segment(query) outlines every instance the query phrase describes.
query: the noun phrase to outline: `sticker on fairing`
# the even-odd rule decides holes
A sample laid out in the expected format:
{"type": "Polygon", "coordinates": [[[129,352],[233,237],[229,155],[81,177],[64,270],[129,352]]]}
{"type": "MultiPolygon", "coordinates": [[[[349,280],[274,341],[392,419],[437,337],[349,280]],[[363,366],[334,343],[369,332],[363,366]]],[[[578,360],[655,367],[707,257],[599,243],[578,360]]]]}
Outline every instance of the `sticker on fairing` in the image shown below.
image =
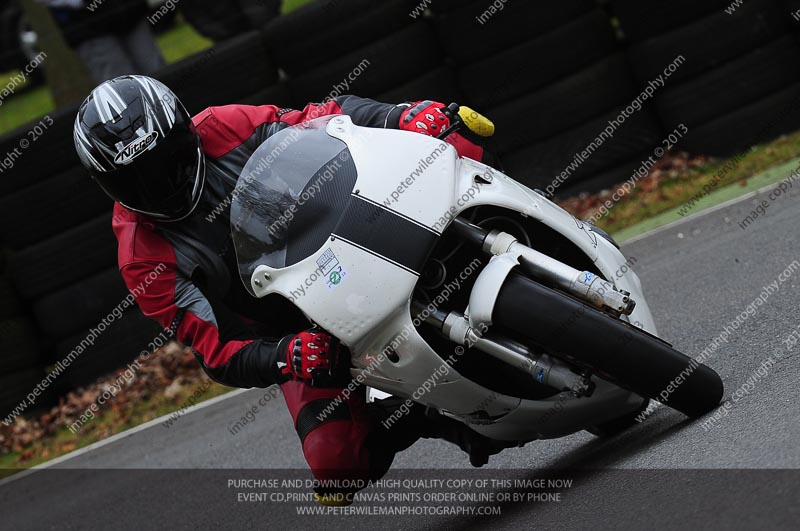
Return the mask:
{"type": "Polygon", "coordinates": [[[343,282],[344,279],[347,275],[336,256],[329,247],[317,260],[316,262],[320,271],[325,279],[325,283],[328,289],[334,289],[343,282]]]}

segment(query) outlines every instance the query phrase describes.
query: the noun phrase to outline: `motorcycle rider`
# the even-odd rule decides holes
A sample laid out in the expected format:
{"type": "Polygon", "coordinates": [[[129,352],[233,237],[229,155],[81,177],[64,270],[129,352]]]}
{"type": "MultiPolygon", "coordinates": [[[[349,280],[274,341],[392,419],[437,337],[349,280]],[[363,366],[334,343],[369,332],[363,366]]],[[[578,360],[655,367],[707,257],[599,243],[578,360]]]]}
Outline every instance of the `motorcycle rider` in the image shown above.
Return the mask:
{"type": "MultiPolygon", "coordinates": [[[[269,105],[257,106],[235,105],[208,108],[192,118],[172,91],[155,79],[143,76],[123,76],[104,82],[92,91],[80,107],[74,126],[74,144],[84,167],[114,202],[113,229],[118,240],[119,270],[130,289],[149,278],[147,291],[136,299],[141,310],[191,348],[208,376],[225,385],[244,388],[280,385],[303,448],[304,455],[316,479],[328,483],[315,489],[321,502],[333,504],[349,500],[354,489],[337,488],[336,481],[379,479],[388,469],[395,454],[422,437],[446,438],[468,452],[474,465],[482,465],[497,449],[486,439],[457,421],[429,414],[419,405],[388,429],[381,424],[401,402],[390,398],[366,405],[363,387],[319,420],[320,415],[349,382],[332,377],[332,367],[348,364],[347,352],[321,330],[306,330],[310,324],[288,300],[276,295],[257,300],[249,295],[239,278],[229,224],[230,197],[247,160],[268,137],[288,127],[325,115],[346,114],[359,126],[400,129],[434,136],[451,125],[442,104],[429,101],[392,105],[352,96],[341,96],[321,104],[310,104],[302,110],[284,109],[269,105]],[[219,216],[219,205],[227,208],[219,216]]],[[[461,154],[480,160],[483,150],[456,133],[447,139],[461,154]]]]}

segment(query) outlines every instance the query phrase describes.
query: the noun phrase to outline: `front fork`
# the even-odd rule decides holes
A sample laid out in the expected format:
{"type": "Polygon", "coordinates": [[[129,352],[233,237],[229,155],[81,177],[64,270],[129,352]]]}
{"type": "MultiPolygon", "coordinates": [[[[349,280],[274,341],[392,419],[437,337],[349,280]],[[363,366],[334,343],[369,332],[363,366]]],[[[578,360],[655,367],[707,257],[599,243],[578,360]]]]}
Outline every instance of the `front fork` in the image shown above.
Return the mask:
{"type": "Polygon", "coordinates": [[[496,257],[483,271],[472,288],[467,316],[454,312],[425,312],[427,322],[437,327],[446,337],[460,345],[476,348],[512,366],[529,374],[538,382],[560,391],[567,391],[574,396],[590,396],[595,388],[589,374],[577,374],[568,366],[545,354],[535,355],[524,345],[505,339],[489,337],[485,333],[491,324],[491,319],[498,294],[507,277],[515,266],[522,265],[534,278],[554,284],[572,295],[616,316],[631,314],[635,306],[635,302],[626,291],[618,290],[613,284],[590,272],[577,270],[546,255],[519,243],[512,235],[497,231],[488,231],[458,217],[454,222],[457,232],[468,241],[479,245],[486,252],[496,257]]]}
{"type": "Polygon", "coordinates": [[[425,321],[438,329],[451,341],[468,348],[473,347],[486,353],[513,367],[531,375],[536,382],[560,391],[567,391],[573,396],[590,396],[595,386],[586,375],[580,375],[572,372],[568,366],[545,354],[535,355],[524,345],[505,338],[494,338],[481,332],[487,328],[483,326],[473,327],[469,318],[455,311],[449,313],[425,311],[425,307],[421,304],[414,307],[415,313],[425,315],[425,321]]]}
{"type": "Polygon", "coordinates": [[[509,254],[518,258],[522,266],[535,278],[555,285],[574,296],[616,316],[629,315],[633,312],[636,303],[630,296],[629,292],[619,290],[610,282],[588,271],[580,271],[520,243],[510,234],[494,230],[489,231],[460,218],[456,218],[453,223],[456,231],[464,238],[480,245],[483,251],[495,256],[499,256],[509,254]]]}

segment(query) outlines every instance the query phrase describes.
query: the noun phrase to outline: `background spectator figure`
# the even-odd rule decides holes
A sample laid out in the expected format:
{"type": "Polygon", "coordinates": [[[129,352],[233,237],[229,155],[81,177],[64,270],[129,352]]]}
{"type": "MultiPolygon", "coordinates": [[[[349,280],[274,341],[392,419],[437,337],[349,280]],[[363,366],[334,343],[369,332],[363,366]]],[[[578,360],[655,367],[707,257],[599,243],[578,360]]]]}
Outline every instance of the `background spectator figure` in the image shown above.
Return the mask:
{"type": "Polygon", "coordinates": [[[153,31],[146,17],[150,8],[145,0],[118,0],[113,2],[106,0],[38,0],[48,6],[54,18],[61,28],[67,42],[74,49],[89,71],[94,81],[98,83],[124,74],[145,74],[152,73],[166,64],[157,45],[153,31]]]}
{"type": "Polygon", "coordinates": [[[180,8],[187,22],[193,26],[198,33],[214,41],[222,41],[254,29],[259,29],[279,14],[282,0],[233,0],[222,2],[215,0],[181,0],[180,8]]]}

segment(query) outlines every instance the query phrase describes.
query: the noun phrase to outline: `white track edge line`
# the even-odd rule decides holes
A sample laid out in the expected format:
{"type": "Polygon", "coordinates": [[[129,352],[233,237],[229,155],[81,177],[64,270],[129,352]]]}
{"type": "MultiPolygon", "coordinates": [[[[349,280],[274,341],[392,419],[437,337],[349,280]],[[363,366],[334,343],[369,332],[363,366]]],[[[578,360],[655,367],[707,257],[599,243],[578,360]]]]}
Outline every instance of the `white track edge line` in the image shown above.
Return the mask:
{"type": "MultiPolygon", "coordinates": [[[[105,439],[96,442],[30,468],[0,480],[0,487],[41,470],[46,469],[84,454],[135,434],[165,421],[174,415],[175,411],[126,430],[105,439]]],[[[200,410],[253,390],[250,388],[245,389],[238,389],[189,407],[176,421],[183,417],[200,410]]]]}
{"type": "Polygon", "coordinates": [[[733,198],[690,215],[653,229],[651,229],[641,234],[635,236],[618,243],[621,245],[626,245],[641,240],[698,218],[725,208],[761,194],[774,188],[777,183],[773,183],[734,198],[733,198]]]}

